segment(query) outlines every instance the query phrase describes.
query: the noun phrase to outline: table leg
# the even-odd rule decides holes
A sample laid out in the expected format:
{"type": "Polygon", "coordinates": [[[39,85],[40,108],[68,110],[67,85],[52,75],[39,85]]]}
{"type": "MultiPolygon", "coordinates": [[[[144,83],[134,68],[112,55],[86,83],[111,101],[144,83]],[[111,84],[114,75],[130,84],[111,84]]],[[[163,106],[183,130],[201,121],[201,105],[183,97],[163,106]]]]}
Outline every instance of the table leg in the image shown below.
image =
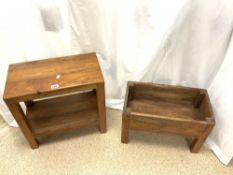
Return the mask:
{"type": "Polygon", "coordinates": [[[209,125],[211,126],[208,126],[203,134],[199,137],[194,139],[191,144],[190,149],[192,153],[198,153],[202,146],[204,142],[208,136],[212,129],[214,125],[209,125]]]}
{"type": "Polygon", "coordinates": [[[96,90],[97,96],[98,113],[99,115],[99,129],[101,133],[105,133],[107,131],[106,124],[106,113],[105,100],[105,96],[104,83],[102,83],[98,85],[96,90]]]}
{"type": "Polygon", "coordinates": [[[128,114],[124,114],[123,112],[122,117],[122,126],[121,141],[123,143],[128,143],[129,137],[129,126],[130,118],[128,114]]]}
{"type": "Polygon", "coordinates": [[[6,102],[6,103],[8,107],[18,124],[23,133],[30,145],[32,149],[38,148],[39,147],[38,142],[34,136],[32,134],[30,126],[27,121],[24,113],[22,109],[19,104],[20,103],[10,103],[6,102]]]}

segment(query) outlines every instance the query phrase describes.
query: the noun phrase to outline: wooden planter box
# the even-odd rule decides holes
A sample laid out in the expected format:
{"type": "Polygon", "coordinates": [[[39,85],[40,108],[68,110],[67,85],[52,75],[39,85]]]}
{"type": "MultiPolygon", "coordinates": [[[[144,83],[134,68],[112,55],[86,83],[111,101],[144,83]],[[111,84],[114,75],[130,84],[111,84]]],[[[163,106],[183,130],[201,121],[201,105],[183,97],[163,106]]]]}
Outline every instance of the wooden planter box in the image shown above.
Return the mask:
{"type": "Polygon", "coordinates": [[[178,86],[154,84],[150,83],[128,82],[123,113],[122,118],[122,135],[121,139],[122,143],[128,143],[128,139],[129,129],[146,131],[171,133],[185,136],[193,139],[190,148],[191,152],[196,153],[199,151],[203,143],[209,134],[215,124],[212,111],[211,105],[207,91],[203,89],[191,88],[178,86]]]}

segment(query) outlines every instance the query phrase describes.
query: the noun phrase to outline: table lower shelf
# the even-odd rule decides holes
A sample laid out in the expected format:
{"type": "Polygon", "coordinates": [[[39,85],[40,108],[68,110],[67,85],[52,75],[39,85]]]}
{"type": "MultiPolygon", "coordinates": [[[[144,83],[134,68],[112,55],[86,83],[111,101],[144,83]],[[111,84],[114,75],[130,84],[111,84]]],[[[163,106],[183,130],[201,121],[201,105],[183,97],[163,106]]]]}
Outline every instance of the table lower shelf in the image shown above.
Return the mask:
{"type": "Polygon", "coordinates": [[[70,130],[92,126],[96,126],[98,123],[98,112],[97,108],[96,95],[92,92],[87,92],[85,93],[72,95],[54,98],[52,99],[42,100],[34,102],[33,106],[28,107],[26,115],[29,123],[32,129],[33,134],[35,137],[49,135],[59,133],[70,130]]]}

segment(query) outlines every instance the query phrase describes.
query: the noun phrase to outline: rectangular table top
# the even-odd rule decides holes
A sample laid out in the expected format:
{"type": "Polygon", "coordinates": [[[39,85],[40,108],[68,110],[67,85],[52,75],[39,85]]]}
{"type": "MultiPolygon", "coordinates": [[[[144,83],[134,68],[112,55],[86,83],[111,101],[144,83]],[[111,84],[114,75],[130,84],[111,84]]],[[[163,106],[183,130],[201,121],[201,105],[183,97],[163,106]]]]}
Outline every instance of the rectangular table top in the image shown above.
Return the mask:
{"type": "Polygon", "coordinates": [[[13,64],[9,66],[8,74],[5,88],[4,97],[5,100],[20,99],[31,99],[29,97],[38,98],[44,94],[48,94],[54,91],[60,91],[75,88],[88,86],[93,85],[104,82],[103,76],[95,53],[86,54],[69,56],[60,57],[28,62],[13,64]]]}

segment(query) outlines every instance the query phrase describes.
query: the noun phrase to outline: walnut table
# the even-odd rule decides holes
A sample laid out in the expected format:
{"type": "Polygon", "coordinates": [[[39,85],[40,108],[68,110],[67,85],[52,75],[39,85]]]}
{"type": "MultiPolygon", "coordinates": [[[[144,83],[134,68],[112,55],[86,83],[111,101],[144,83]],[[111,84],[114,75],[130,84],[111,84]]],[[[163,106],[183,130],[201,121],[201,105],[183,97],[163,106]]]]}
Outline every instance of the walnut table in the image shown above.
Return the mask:
{"type": "Polygon", "coordinates": [[[19,126],[30,145],[34,149],[39,147],[37,137],[60,133],[69,130],[93,126],[98,126],[101,133],[105,133],[106,131],[105,93],[104,86],[104,80],[95,53],[88,54],[69,56],[22,63],[15,64],[11,64],[9,68],[4,95],[4,99],[9,109],[16,120],[19,126]],[[26,113],[23,112],[20,102],[24,102],[26,106],[26,113]]]}

